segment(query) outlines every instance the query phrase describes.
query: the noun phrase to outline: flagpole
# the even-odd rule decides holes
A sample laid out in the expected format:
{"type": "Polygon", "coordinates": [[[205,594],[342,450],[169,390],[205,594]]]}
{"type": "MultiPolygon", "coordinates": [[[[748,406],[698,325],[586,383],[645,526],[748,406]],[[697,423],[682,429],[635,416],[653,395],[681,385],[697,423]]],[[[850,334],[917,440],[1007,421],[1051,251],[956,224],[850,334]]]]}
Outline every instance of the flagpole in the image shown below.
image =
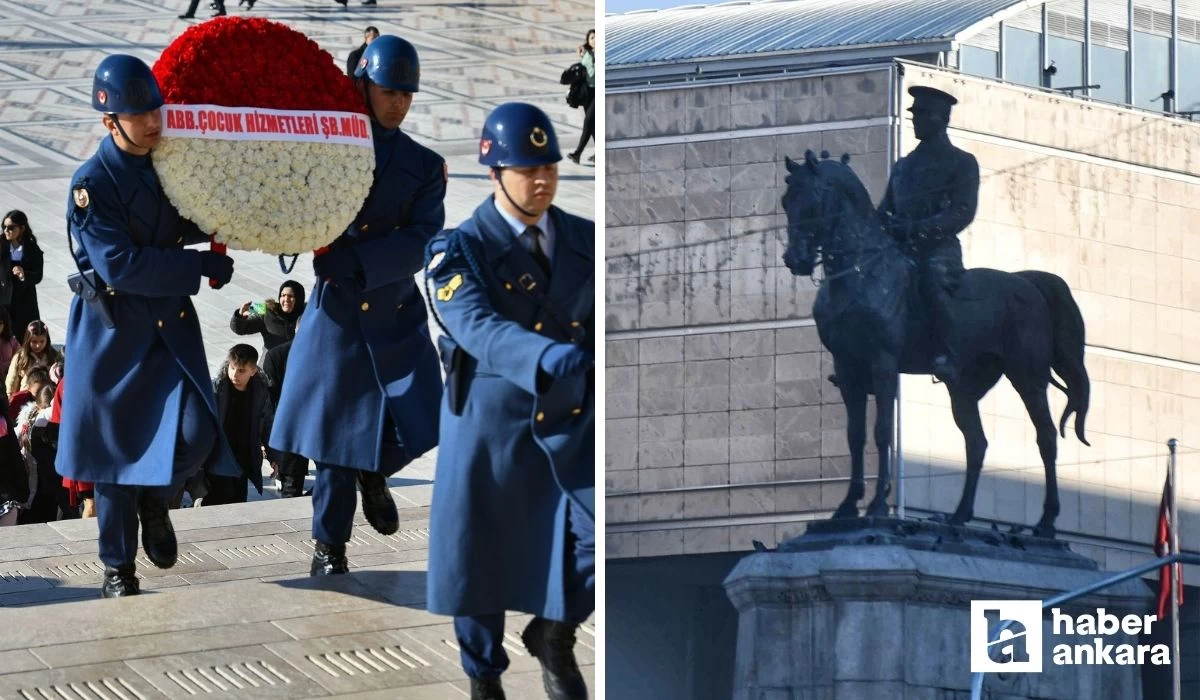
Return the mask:
{"type": "MultiPolygon", "coordinates": [[[[1181,564],[1175,563],[1170,566],[1170,587],[1169,592],[1171,608],[1173,696],[1174,700],[1181,700],[1181,673],[1179,603],[1178,595],[1179,583],[1178,578],[1181,564]]],[[[1173,555],[1179,553],[1177,498],[1178,491],[1176,450],[1178,442],[1172,437],[1167,443],[1170,452],[1169,467],[1170,492],[1169,499],[1170,529],[1169,554],[1173,555]]]]}

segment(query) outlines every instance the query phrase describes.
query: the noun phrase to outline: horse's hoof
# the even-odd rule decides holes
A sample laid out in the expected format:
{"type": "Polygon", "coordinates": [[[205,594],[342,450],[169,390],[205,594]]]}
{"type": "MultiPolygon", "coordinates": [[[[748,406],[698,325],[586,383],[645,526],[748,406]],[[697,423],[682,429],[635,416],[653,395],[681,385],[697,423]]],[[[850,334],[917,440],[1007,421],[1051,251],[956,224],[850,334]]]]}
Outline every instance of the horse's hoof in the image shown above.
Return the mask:
{"type": "Polygon", "coordinates": [[[866,517],[885,518],[890,514],[890,508],[886,501],[887,500],[872,500],[866,512],[866,517]]]}
{"type": "Polygon", "coordinates": [[[1047,525],[1039,524],[1033,528],[1032,535],[1035,537],[1050,539],[1055,539],[1056,535],[1056,528],[1052,525],[1047,525]]]}
{"type": "Polygon", "coordinates": [[[845,502],[833,513],[832,519],[838,520],[849,519],[854,519],[858,518],[858,512],[856,507],[853,503],[845,502]]]}
{"type": "Polygon", "coordinates": [[[973,513],[962,513],[956,512],[948,519],[947,524],[955,526],[963,526],[973,519],[973,513]]]}

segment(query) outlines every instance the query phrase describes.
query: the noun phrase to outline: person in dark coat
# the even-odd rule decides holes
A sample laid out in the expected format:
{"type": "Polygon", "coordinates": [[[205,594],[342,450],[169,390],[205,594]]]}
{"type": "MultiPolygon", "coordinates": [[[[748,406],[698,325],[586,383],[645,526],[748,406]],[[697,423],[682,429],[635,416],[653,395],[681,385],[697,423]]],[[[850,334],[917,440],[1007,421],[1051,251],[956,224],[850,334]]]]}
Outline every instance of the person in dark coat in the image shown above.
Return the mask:
{"type": "Polygon", "coordinates": [[[30,497],[30,489],[29,476],[16,434],[15,426],[5,417],[0,417],[0,525],[17,525],[19,517],[19,505],[27,502],[30,497]]]}
{"type": "Polygon", "coordinates": [[[151,163],[151,151],[161,140],[163,100],[151,69],[136,56],[110,55],[101,62],[92,81],[92,102],[109,132],[94,155],[77,170],[71,180],[66,213],[72,253],[79,272],[69,282],[75,293],[67,320],[67,354],[71,359],[71,396],[63,405],[56,465],[60,474],[73,480],[93,482],[99,523],[99,558],[105,565],[104,598],[139,594],[136,566],[139,522],[146,556],[159,568],[171,568],[177,559],[177,543],[168,512],[169,498],[201,467],[232,477],[242,473],[220,431],[199,322],[190,297],[197,294],[205,277],[222,286],[232,278],[233,259],[216,251],[184,249],[184,244],[205,242],[209,239],[169,203],[151,163]]]}
{"type": "Polygon", "coordinates": [[[17,209],[7,213],[3,220],[4,237],[0,244],[0,263],[10,278],[12,289],[8,305],[14,329],[23,329],[31,322],[41,318],[36,287],[43,280],[44,266],[44,255],[24,213],[17,209]]]}
{"type": "Polygon", "coordinates": [[[596,61],[595,50],[596,38],[595,29],[590,29],[585,38],[585,42],[578,49],[582,64],[587,72],[588,100],[584,106],[585,116],[583,127],[577,148],[568,154],[568,158],[578,164],[584,150],[589,142],[594,136],[595,75],[595,65],[596,61]]]}
{"type": "MultiPolygon", "coordinates": [[[[201,0],[191,0],[187,9],[184,14],[179,15],[179,19],[190,19],[194,17],[201,0]]],[[[212,17],[226,16],[227,12],[224,4],[224,0],[212,0],[211,6],[215,11],[212,17]]]]}
{"type": "MultiPolygon", "coordinates": [[[[274,464],[277,477],[280,483],[279,494],[281,498],[304,496],[304,487],[309,468],[309,460],[301,455],[283,452],[278,452],[278,461],[274,464]]],[[[265,377],[270,388],[273,405],[278,406],[286,374],[286,369],[293,341],[290,340],[273,348],[265,353],[262,364],[262,373],[265,377]]]]}
{"type": "Polygon", "coordinates": [[[234,312],[230,322],[230,328],[236,335],[252,335],[258,332],[262,336],[265,352],[295,337],[297,322],[304,310],[306,304],[304,287],[298,282],[287,280],[280,286],[277,300],[267,300],[260,312],[252,308],[253,302],[246,302],[234,312]]]}
{"type": "Polygon", "coordinates": [[[431,511],[427,604],[429,612],[454,616],[454,627],[473,700],[504,700],[500,676],[509,664],[504,645],[505,611],[521,611],[535,616],[521,635],[526,648],[542,664],[544,686],[551,700],[582,700],[588,693],[574,656],[575,630],[594,611],[594,429],[592,385],[594,346],[594,223],[552,207],[561,156],[549,116],[531,104],[509,103],[498,106],[484,122],[479,163],[490,166],[496,191],[458,228],[441,234],[430,244],[427,275],[437,292],[429,294],[445,333],[438,341],[448,373],[440,420],[441,437],[431,511]]]}
{"type": "Polygon", "coordinates": [[[938,349],[932,372],[942,382],[953,383],[958,377],[958,363],[951,338],[955,322],[951,297],[963,273],[962,250],[957,236],[969,226],[976,213],[980,178],[978,163],[973,155],[952,145],[947,134],[952,107],[958,100],[947,93],[927,86],[911,86],[908,91],[914,99],[911,108],[914,134],[919,143],[912,152],[898,160],[891,172],[885,195],[878,208],[881,221],[916,266],[921,299],[927,304],[938,349]]]}
{"type": "Polygon", "coordinates": [[[369,45],[355,75],[372,120],[376,167],[370,195],[348,229],[312,262],[317,277],[311,302],[293,344],[270,445],[278,451],[300,454],[318,463],[313,495],[314,576],[348,571],[344,544],[350,539],[358,484],[367,521],[381,534],[394,534],[400,523],[386,478],[437,445],[438,408],[443,387],[436,352],[431,341],[426,307],[413,276],[422,269],[424,247],[443,225],[447,173],[444,159],[399,130],[419,86],[419,64],[415,47],[397,36],[382,36],[369,45]]]}
{"type": "Polygon", "coordinates": [[[246,502],[248,495],[247,483],[252,483],[260,495],[263,489],[262,466],[264,454],[269,454],[271,462],[278,463],[278,456],[266,447],[274,417],[274,406],[267,381],[258,371],[258,353],[253,347],[245,344],[237,344],[231,349],[214,382],[214,389],[218,414],[224,434],[243,473],[236,477],[206,474],[207,494],[203,499],[204,506],[246,502]]]}
{"type": "Polygon", "coordinates": [[[62,519],[73,519],[78,517],[78,511],[66,506],[66,491],[63,486],[61,477],[56,472],[54,461],[56,450],[49,433],[49,417],[52,400],[57,387],[46,378],[46,383],[39,383],[36,398],[24,406],[13,423],[16,427],[19,443],[25,451],[37,474],[36,492],[28,508],[21,513],[18,521],[21,525],[51,522],[60,519],[60,510],[62,519]]]}
{"type": "Polygon", "coordinates": [[[346,65],[346,72],[348,76],[353,77],[364,52],[373,41],[379,37],[379,30],[374,26],[368,26],[364,31],[364,38],[363,43],[349,54],[346,65]]]}

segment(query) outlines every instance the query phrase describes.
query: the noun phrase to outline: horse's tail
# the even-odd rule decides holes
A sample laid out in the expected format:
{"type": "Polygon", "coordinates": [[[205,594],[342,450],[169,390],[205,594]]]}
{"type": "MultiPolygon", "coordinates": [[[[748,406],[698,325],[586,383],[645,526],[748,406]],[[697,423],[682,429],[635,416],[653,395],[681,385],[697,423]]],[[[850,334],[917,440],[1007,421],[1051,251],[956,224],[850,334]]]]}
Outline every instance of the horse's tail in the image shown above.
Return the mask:
{"type": "Polygon", "coordinates": [[[1029,270],[1016,273],[1036,287],[1046,300],[1050,310],[1053,341],[1052,369],[1062,379],[1065,386],[1050,380],[1067,394],[1067,403],[1059,423],[1060,435],[1065,436],[1065,424],[1073,412],[1076,416],[1075,432],[1081,443],[1091,446],[1085,437],[1084,427],[1090,399],[1090,382],[1084,362],[1085,328],[1081,312],[1071,293],[1070,288],[1061,277],[1044,271],[1029,270]]]}

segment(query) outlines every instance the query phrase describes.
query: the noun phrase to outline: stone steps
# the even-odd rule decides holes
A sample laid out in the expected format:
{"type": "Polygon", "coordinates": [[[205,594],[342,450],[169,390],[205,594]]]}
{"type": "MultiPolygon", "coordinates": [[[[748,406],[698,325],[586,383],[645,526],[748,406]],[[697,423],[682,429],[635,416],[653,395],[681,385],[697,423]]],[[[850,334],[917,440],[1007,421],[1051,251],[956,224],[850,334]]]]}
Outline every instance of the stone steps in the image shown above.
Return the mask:
{"type": "MultiPolygon", "coordinates": [[[[311,499],[299,498],[171,511],[180,546],[179,562],[169,570],[156,569],[142,553],[138,559],[138,573],[145,591],[307,573],[313,547],[310,535],[311,499]]],[[[0,607],[39,604],[51,601],[93,597],[104,568],[97,558],[97,521],[86,519],[0,529],[0,607]]],[[[367,526],[359,513],[347,551],[354,568],[424,560],[428,536],[428,507],[401,508],[401,531],[387,538],[367,526]]]]}
{"type": "MultiPolygon", "coordinates": [[[[388,538],[357,522],[348,551],[353,571],[347,576],[308,578],[310,499],[291,499],[171,511],[180,544],[179,564],[164,572],[140,560],[143,596],[103,601],[97,595],[102,568],[95,559],[95,520],[0,528],[0,601],[3,632],[0,636],[0,698],[120,698],[135,699],[216,697],[233,699],[325,697],[438,699],[468,696],[450,620],[424,611],[428,507],[401,508],[401,531],[388,538]]],[[[543,698],[539,666],[524,650],[518,636],[530,616],[511,614],[505,643],[512,662],[504,681],[510,697],[543,698]]],[[[589,622],[579,632],[578,658],[591,684],[594,671],[595,629],[589,622]]]]}

